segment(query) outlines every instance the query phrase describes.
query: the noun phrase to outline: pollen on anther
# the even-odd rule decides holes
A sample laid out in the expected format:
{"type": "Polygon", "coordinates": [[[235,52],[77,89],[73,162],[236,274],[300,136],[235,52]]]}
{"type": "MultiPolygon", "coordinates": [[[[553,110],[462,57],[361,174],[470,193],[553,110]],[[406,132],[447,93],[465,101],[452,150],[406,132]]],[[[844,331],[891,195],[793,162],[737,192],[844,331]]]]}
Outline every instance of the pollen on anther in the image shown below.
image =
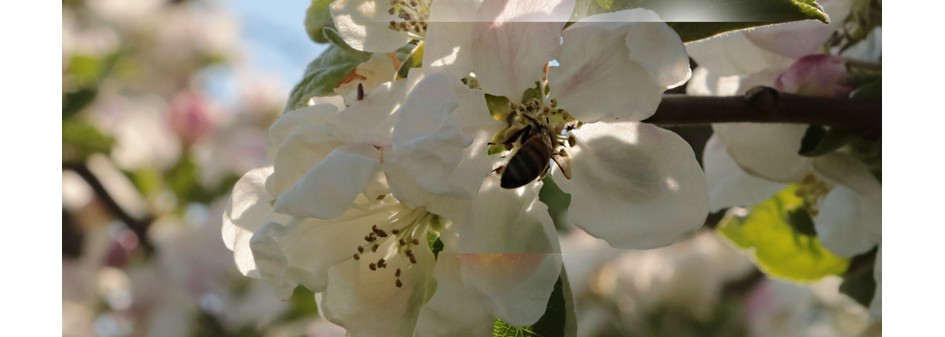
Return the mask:
{"type": "Polygon", "coordinates": [[[404,239],[400,239],[399,241],[399,245],[401,246],[405,246],[406,245],[406,241],[404,239]]]}
{"type": "Polygon", "coordinates": [[[417,245],[419,244],[419,241],[417,239],[413,239],[412,242],[412,244],[417,245]]]}
{"type": "Polygon", "coordinates": [[[359,254],[354,254],[353,256],[354,260],[360,260],[360,258],[359,254]]]}
{"type": "Polygon", "coordinates": [[[395,235],[400,233],[399,229],[392,229],[392,231],[391,231],[394,235],[395,233],[395,235]]]}
{"type": "Polygon", "coordinates": [[[373,245],[371,249],[373,251],[371,252],[376,252],[378,250],[379,246],[380,245],[374,244],[376,245],[373,245]]]}
{"type": "Polygon", "coordinates": [[[396,287],[400,288],[401,286],[402,288],[403,284],[401,280],[397,279],[395,283],[396,287]]]}
{"type": "Polygon", "coordinates": [[[358,246],[357,249],[359,253],[363,253],[364,252],[364,248],[362,246],[358,246]]]}
{"type": "Polygon", "coordinates": [[[409,259],[412,264],[416,264],[417,262],[416,258],[413,256],[409,256],[409,259]]]}
{"type": "Polygon", "coordinates": [[[373,270],[372,271],[377,269],[377,267],[375,263],[370,263],[369,265],[369,269],[373,270]]]}
{"type": "Polygon", "coordinates": [[[401,274],[401,269],[399,268],[397,268],[395,272],[395,277],[399,277],[401,274]]]}

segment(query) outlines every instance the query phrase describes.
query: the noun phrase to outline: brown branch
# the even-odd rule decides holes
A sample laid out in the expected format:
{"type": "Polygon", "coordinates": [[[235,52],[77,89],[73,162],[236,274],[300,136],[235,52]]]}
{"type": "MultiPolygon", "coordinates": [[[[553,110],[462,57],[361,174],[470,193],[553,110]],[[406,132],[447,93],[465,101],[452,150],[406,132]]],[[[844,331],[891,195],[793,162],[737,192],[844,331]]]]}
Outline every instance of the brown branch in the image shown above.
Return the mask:
{"type": "Polygon", "coordinates": [[[72,163],[64,162],[61,167],[65,170],[71,170],[80,176],[90,187],[98,198],[102,200],[106,208],[120,220],[124,222],[127,226],[138,238],[140,246],[146,255],[151,255],[155,249],[148,236],[148,230],[155,218],[149,214],[140,219],[133,216],[126,211],[114,198],[96,175],[83,163],[72,163]]]}
{"type": "Polygon", "coordinates": [[[655,114],[644,122],[666,125],[700,124],[746,122],[753,123],[774,123],[813,124],[847,129],[869,139],[878,139],[881,135],[882,122],[881,99],[864,99],[832,98],[783,93],[769,87],[756,87],[751,89],[743,96],[715,97],[665,94],[655,114]]]}

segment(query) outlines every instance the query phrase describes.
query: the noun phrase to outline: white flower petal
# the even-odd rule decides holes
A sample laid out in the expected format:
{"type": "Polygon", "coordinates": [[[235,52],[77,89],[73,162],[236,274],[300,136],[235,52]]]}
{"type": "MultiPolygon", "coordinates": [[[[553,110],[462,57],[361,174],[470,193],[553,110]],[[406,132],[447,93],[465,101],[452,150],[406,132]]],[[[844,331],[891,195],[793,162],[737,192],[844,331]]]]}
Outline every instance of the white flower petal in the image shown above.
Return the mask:
{"type": "Polygon", "coordinates": [[[726,208],[736,206],[753,206],[771,197],[788,186],[785,184],[773,182],[753,176],[742,170],[731,157],[717,135],[710,138],[705,147],[703,155],[703,160],[710,201],[710,211],[714,212],[726,208]]]}
{"type": "Polygon", "coordinates": [[[482,22],[476,25],[473,38],[472,57],[473,68],[482,87],[490,94],[507,97],[514,102],[520,101],[523,92],[544,77],[543,68],[551,59],[552,53],[560,45],[560,33],[574,8],[574,1],[562,0],[526,0],[510,2],[506,1],[490,0],[484,2],[479,15],[495,19],[482,22]]]}
{"type": "Polygon", "coordinates": [[[790,183],[799,181],[812,172],[812,159],[798,154],[807,125],[729,123],[727,124],[712,124],[715,133],[725,145],[732,158],[747,172],[753,175],[779,182],[790,183]]]}
{"type": "Polygon", "coordinates": [[[330,6],[335,26],[346,43],[355,49],[370,52],[390,52],[406,44],[411,38],[406,34],[389,29],[389,22],[401,20],[395,16],[391,15],[386,11],[390,8],[389,1],[385,0],[335,0],[330,6]]]}
{"type": "Polygon", "coordinates": [[[427,32],[424,41],[424,52],[422,64],[434,71],[444,70],[459,79],[468,76],[472,70],[472,48],[473,34],[478,17],[474,16],[478,12],[483,0],[452,0],[450,1],[434,1],[431,6],[431,14],[427,32]]]}
{"type": "MultiPolygon", "coordinates": [[[[278,296],[285,300],[290,297],[295,287],[302,282],[296,277],[289,276],[289,264],[277,237],[283,235],[285,228],[280,224],[273,222],[267,222],[255,232],[250,242],[254,263],[261,278],[274,288],[278,296]]],[[[295,276],[303,276],[304,274],[295,273],[295,276]]]]}
{"type": "Polygon", "coordinates": [[[611,123],[600,122],[586,125],[572,132],[578,142],[571,150],[571,179],[566,179],[555,169],[555,182],[573,198],[569,210],[569,220],[596,237],[606,240],[611,246],[621,248],[653,248],[668,245],[684,234],[702,226],[708,212],[708,200],[704,173],[695,158],[690,145],[674,133],[651,125],[633,122],[611,123]]]}
{"type": "Polygon", "coordinates": [[[720,76],[752,74],[770,68],[785,68],[793,63],[793,59],[767,51],[757,46],[743,34],[734,33],[688,43],[686,45],[687,52],[701,67],[705,67],[720,76]]]}
{"type": "Polygon", "coordinates": [[[294,219],[284,226],[276,224],[267,224],[266,230],[259,230],[253,239],[253,250],[264,279],[279,289],[285,289],[290,295],[296,284],[300,284],[316,292],[323,291],[327,285],[328,269],[335,264],[352,259],[359,245],[367,245],[363,239],[366,234],[371,232],[371,226],[382,223],[407,209],[398,203],[383,202],[374,204],[366,210],[352,209],[339,219],[329,221],[314,219],[294,219]]]}
{"type": "Polygon", "coordinates": [[[403,101],[408,81],[400,81],[383,83],[365,95],[362,101],[356,101],[344,110],[327,120],[331,133],[344,142],[350,144],[363,144],[384,147],[390,147],[392,130],[396,119],[395,111],[403,101]]]}
{"type": "Polygon", "coordinates": [[[223,215],[222,237],[227,248],[233,251],[234,259],[238,268],[241,273],[250,277],[259,278],[260,274],[256,269],[254,258],[250,246],[250,240],[255,232],[268,221],[286,222],[289,217],[275,213],[270,203],[272,198],[267,192],[264,185],[266,179],[272,172],[272,167],[262,167],[247,172],[235,185],[226,210],[223,215]]]}
{"type": "Polygon", "coordinates": [[[557,254],[531,253],[496,253],[494,254],[461,254],[462,274],[467,284],[486,295],[493,303],[493,312],[499,318],[513,326],[528,326],[535,323],[544,314],[548,301],[561,270],[561,257],[557,254]]]}
{"type": "Polygon", "coordinates": [[[869,169],[866,165],[854,158],[848,155],[840,153],[832,153],[827,155],[816,157],[813,161],[813,167],[819,175],[833,183],[844,185],[862,195],[867,195],[881,194],[882,190],[881,183],[870,173],[869,169]]]}
{"type": "Polygon", "coordinates": [[[670,88],[680,85],[690,78],[691,74],[686,50],[678,34],[660,19],[656,12],[640,8],[595,15],[582,19],[564,31],[565,43],[567,42],[569,31],[581,30],[587,27],[594,27],[611,31],[611,35],[625,35],[625,53],[634,61],[643,67],[659,85],[665,88],[670,88]]]}
{"type": "Polygon", "coordinates": [[[568,29],[563,33],[564,43],[555,52],[555,58],[561,65],[549,68],[549,85],[551,89],[551,96],[557,99],[559,106],[567,110],[576,118],[585,122],[594,122],[599,120],[615,118],[632,121],[639,121],[653,115],[661,99],[664,88],[651,78],[646,69],[629,57],[626,42],[627,32],[617,33],[588,24],[579,29],[568,29]]]}
{"type": "Polygon", "coordinates": [[[335,149],[304,175],[290,188],[276,199],[275,208],[278,212],[302,218],[311,217],[325,219],[331,219],[340,216],[349,208],[356,197],[364,192],[367,186],[374,178],[380,164],[380,152],[376,149],[369,145],[342,145],[335,149]]]}
{"type": "Polygon", "coordinates": [[[690,95],[699,96],[730,96],[734,95],[738,92],[741,80],[738,76],[719,76],[708,69],[700,66],[693,70],[693,74],[691,79],[686,86],[686,93],[690,95]]]}
{"type": "Polygon", "coordinates": [[[426,207],[440,197],[469,199],[477,194],[485,176],[490,173],[494,159],[486,154],[486,146],[492,135],[502,128],[504,124],[491,118],[481,91],[469,89],[456,78],[444,73],[436,73],[428,76],[414,87],[401,109],[400,115],[394,130],[392,151],[384,157],[384,169],[393,193],[404,202],[413,207],[426,207]]]}
{"type": "Polygon", "coordinates": [[[460,258],[455,254],[444,250],[439,253],[433,275],[437,282],[436,290],[429,302],[425,304],[420,313],[414,335],[418,337],[429,336],[442,336],[473,337],[488,336],[492,334],[494,318],[488,298],[481,294],[466,287],[460,271],[460,258]]]}
{"type": "Polygon", "coordinates": [[[286,112],[269,129],[269,142],[270,156],[274,165],[274,170],[265,183],[269,193],[274,196],[280,195],[296,182],[299,178],[319,162],[341,143],[332,133],[328,120],[337,114],[337,107],[332,104],[320,104],[286,112]]]}
{"type": "Polygon", "coordinates": [[[323,297],[323,314],[328,320],[344,327],[352,337],[365,336],[411,336],[423,304],[430,298],[435,286],[431,276],[434,268],[434,257],[427,245],[419,245],[414,251],[418,260],[418,264],[406,265],[395,265],[393,260],[386,269],[369,270],[367,262],[351,260],[335,265],[329,269],[329,281],[323,297]],[[402,268],[399,278],[394,277],[394,268],[402,268]],[[403,285],[399,288],[394,284],[399,279],[403,285]]]}
{"type": "Polygon", "coordinates": [[[850,257],[863,253],[873,248],[881,239],[869,230],[870,228],[881,227],[881,196],[864,196],[843,185],[835,185],[821,203],[819,213],[814,218],[815,229],[824,247],[841,256],[850,257]]]}

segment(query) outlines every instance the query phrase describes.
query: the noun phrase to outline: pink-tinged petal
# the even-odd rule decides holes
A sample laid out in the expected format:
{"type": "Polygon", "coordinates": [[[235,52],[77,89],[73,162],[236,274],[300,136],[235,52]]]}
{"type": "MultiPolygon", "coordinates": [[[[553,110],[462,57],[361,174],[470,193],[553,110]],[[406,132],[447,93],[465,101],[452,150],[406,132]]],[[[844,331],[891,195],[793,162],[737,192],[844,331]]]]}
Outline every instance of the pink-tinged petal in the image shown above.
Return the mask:
{"type": "Polygon", "coordinates": [[[806,95],[843,98],[848,97],[852,89],[851,84],[851,76],[847,71],[844,59],[838,56],[817,54],[805,56],[796,62],[776,79],[774,87],[781,91],[806,95]]]}
{"type": "Polygon", "coordinates": [[[543,68],[551,60],[553,51],[560,45],[560,33],[574,8],[574,2],[565,0],[535,0],[513,1],[488,0],[484,2],[479,13],[481,17],[496,19],[477,23],[473,33],[472,48],[472,57],[473,69],[481,86],[490,94],[508,97],[515,103],[522,97],[522,93],[544,77],[543,68]]]}
{"type": "Polygon", "coordinates": [[[729,123],[727,124],[713,124],[713,129],[727,149],[732,158],[749,174],[777,182],[792,183],[800,181],[806,176],[812,172],[812,159],[798,154],[802,138],[806,131],[807,125],[729,123]]]}
{"type": "Polygon", "coordinates": [[[561,64],[556,67],[549,67],[549,85],[551,89],[551,96],[557,99],[559,106],[567,110],[576,118],[585,122],[593,122],[606,119],[618,119],[632,121],[639,121],[647,118],[655,112],[665,89],[652,79],[646,69],[629,57],[625,42],[626,34],[614,34],[610,31],[590,25],[586,25],[581,29],[569,29],[564,32],[564,44],[555,52],[555,59],[561,64]]]}
{"type": "Polygon", "coordinates": [[[815,229],[819,238],[825,247],[840,256],[851,257],[868,251],[882,241],[870,228],[881,227],[881,195],[860,195],[855,191],[843,185],[835,185],[821,203],[819,212],[814,218],[815,229]]]}
{"type": "Polygon", "coordinates": [[[786,68],[792,63],[794,59],[766,51],[756,45],[743,34],[734,33],[692,42],[686,44],[687,52],[701,67],[705,67],[718,76],[745,75],[756,73],[769,68],[786,68]]]}
{"type": "Polygon", "coordinates": [[[387,12],[390,7],[388,0],[336,0],[330,6],[335,26],[346,43],[357,50],[380,53],[393,51],[407,43],[411,39],[407,34],[389,29],[390,21],[402,21],[398,17],[391,15],[387,12]]]}
{"type": "Polygon", "coordinates": [[[401,109],[394,131],[392,151],[384,155],[384,169],[393,193],[405,203],[414,207],[426,207],[441,197],[471,199],[478,193],[483,178],[490,173],[495,159],[486,154],[486,148],[491,136],[502,128],[504,124],[491,118],[482,91],[469,89],[456,78],[445,73],[436,73],[428,76],[414,87],[401,109]]]}
{"type": "MultiPolygon", "coordinates": [[[[419,245],[414,251],[418,263],[414,264],[398,260],[392,260],[386,268],[370,269],[367,261],[349,260],[330,267],[328,285],[323,296],[323,314],[330,321],[344,327],[352,337],[367,336],[412,336],[421,308],[430,298],[436,286],[431,276],[434,268],[435,260],[427,245],[419,245]],[[400,268],[401,274],[395,277],[395,268],[400,268]],[[401,287],[396,286],[398,280],[401,287]]],[[[396,247],[381,247],[381,251],[391,248],[396,247]]],[[[390,244],[397,245],[393,239],[390,244]]]]}
{"type": "Polygon", "coordinates": [[[653,248],[668,245],[684,234],[701,227],[709,211],[705,177],[688,143],[674,133],[651,125],[632,122],[610,123],[600,122],[586,125],[572,132],[578,142],[571,150],[571,179],[566,178],[555,169],[555,182],[566,192],[571,194],[572,200],[569,210],[569,219],[592,235],[608,242],[611,246],[621,248],[653,248]]]}
{"type": "Polygon", "coordinates": [[[336,147],[342,144],[331,132],[331,126],[326,122],[338,113],[336,105],[331,104],[320,104],[290,111],[281,116],[269,129],[269,143],[270,155],[274,168],[273,172],[266,181],[266,187],[270,195],[277,196],[281,194],[294,184],[303,175],[332,151],[336,147]]]}
{"type": "Polygon", "coordinates": [[[257,278],[261,276],[256,268],[253,255],[250,247],[250,243],[253,233],[269,221],[283,222],[288,220],[287,216],[275,213],[270,203],[273,199],[267,192],[264,185],[266,179],[272,172],[272,167],[262,167],[247,172],[235,185],[226,210],[223,215],[222,235],[226,247],[233,251],[234,257],[237,267],[242,274],[257,278]]]}
{"type": "Polygon", "coordinates": [[[294,185],[276,199],[275,208],[278,212],[302,218],[313,217],[323,219],[332,219],[342,215],[347,209],[351,207],[356,197],[362,194],[373,179],[380,165],[381,152],[370,145],[342,145],[331,152],[320,162],[303,175],[294,185]]]}
{"type": "Polygon", "coordinates": [[[773,182],[753,176],[741,169],[728,153],[726,149],[717,136],[712,136],[707,143],[703,155],[703,160],[710,201],[710,211],[713,212],[730,207],[739,206],[752,206],[766,200],[785,188],[786,184],[773,182]]]}
{"type": "Polygon", "coordinates": [[[429,302],[425,304],[420,313],[414,333],[415,337],[430,336],[444,336],[473,337],[488,336],[492,334],[494,319],[488,297],[467,287],[460,271],[460,259],[458,255],[444,250],[439,253],[433,275],[437,282],[436,290],[429,302]]]}

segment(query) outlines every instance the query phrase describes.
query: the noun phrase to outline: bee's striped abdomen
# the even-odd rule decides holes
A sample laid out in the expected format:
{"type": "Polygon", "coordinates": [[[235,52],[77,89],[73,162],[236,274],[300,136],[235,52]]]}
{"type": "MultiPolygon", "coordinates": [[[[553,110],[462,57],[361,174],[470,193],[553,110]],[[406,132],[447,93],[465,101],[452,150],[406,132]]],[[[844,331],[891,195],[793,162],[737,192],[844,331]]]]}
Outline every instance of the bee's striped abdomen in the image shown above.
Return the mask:
{"type": "Polygon", "coordinates": [[[505,167],[501,179],[501,187],[510,189],[520,187],[533,181],[546,171],[550,163],[551,153],[549,146],[545,143],[540,135],[536,135],[527,140],[509,161],[505,167]]]}

